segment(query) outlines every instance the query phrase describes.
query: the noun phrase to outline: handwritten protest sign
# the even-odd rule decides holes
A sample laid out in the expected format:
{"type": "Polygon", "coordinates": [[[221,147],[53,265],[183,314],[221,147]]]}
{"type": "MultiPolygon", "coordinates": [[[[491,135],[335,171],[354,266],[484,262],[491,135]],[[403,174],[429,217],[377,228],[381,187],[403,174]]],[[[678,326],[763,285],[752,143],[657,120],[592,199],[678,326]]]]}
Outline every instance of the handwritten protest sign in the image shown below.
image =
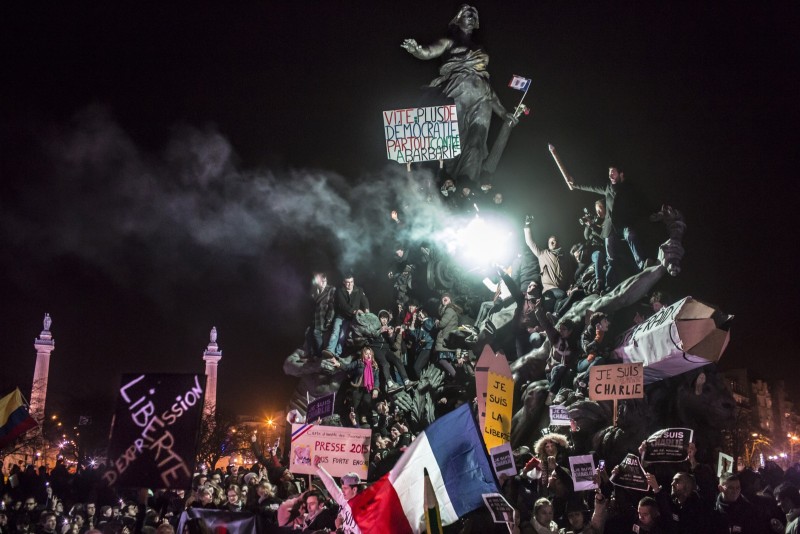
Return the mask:
{"type": "Polygon", "coordinates": [[[351,472],[357,473],[362,479],[366,479],[368,470],[371,436],[371,429],[337,427],[306,424],[292,424],[292,431],[289,469],[292,473],[301,474],[316,474],[315,458],[320,457],[319,464],[323,467],[333,476],[342,476],[351,472]]]}
{"type": "Polygon", "coordinates": [[[459,155],[461,151],[456,106],[452,105],[384,111],[383,116],[387,155],[388,159],[401,163],[405,163],[451,159],[459,155]]]}
{"type": "Polygon", "coordinates": [[[493,447],[490,451],[490,456],[497,476],[504,474],[511,476],[517,475],[516,468],[510,443],[507,442],[499,446],[493,447]]]}
{"type": "Polygon", "coordinates": [[[570,418],[566,407],[562,405],[552,405],[549,407],[550,419],[550,426],[570,426],[570,418]]]}
{"type": "Polygon", "coordinates": [[[190,489],[194,471],[197,439],[199,434],[204,398],[206,379],[203,374],[126,374],[122,377],[108,452],[109,468],[103,475],[104,480],[111,486],[190,489]]]}
{"type": "Polygon", "coordinates": [[[638,398],[644,398],[644,378],[643,367],[641,363],[597,365],[590,367],[589,388],[589,398],[594,401],[607,400],[614,400],[638,398]]]}
{"type": "Polygon", "coordinates": [[[593,455],[582,455],[580,456],[570,456],[569,459],[570,468],[575,491],[583,491],[597,488],[594,478],[595,469],[593,455]]]}
{"type": "Polygon", "coordinates": [[[490,371],[488,377],[486,408],[486,421],[484,431],[484,440],[488,449],[510,441],[511,433],[512,407],[514,384],[513,377],[496,374],[490,371]]]}
{"type": "Polygon", "coordinates": [[[493,518],[494,523],[510,523],[514,521],[513,515],[514,509],[508,502],[502,494],[498,493],[491,493],[487,494],[482,494],[482,497],[493,518]]]}
{"type": "Polygon", "coordinates": [[[483,436],[487,451],[510,440],[514,383],[512,374],[504,353],[494,353],[491,348],[487,345],[477,363],[475,371],[476,389],[479,412],[479,421],[483,430],[483,436]]]}
{"type": "Polygon", "coordinates": [[[646,441],[646,449],[642,458],[645,462],[652,463],[682,462],[688,458],[688,445],[692,440],[693,434],[693,430],[685,428],[668,428],[653,433],[646,441]]]}
{"type": "Polygon", "coordinates": [[[648,487],[646,476],[639,457],[629,452],[618,466],[616,473],[612,473],[610,480],[615,485],[639,491],[647,491],[648,487]]]}
{"type": "Polygon", "coordinates": [[[318,419],[328,417],[333,414],[335,402],[335,392],[318,398],[308,404],[306,420],[307,421],[312,423],[318,419]]]}

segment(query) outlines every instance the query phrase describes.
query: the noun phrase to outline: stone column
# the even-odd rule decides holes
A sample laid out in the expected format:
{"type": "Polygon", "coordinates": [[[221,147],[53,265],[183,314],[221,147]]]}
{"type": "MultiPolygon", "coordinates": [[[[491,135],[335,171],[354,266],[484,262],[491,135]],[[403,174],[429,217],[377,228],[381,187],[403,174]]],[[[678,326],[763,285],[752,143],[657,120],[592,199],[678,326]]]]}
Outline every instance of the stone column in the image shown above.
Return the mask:
{"type": "Polygon", "coordinates": [[[30,400],[30,414],[40,425],[44,419],[50,356],[54,348],[54,340],[50,331],[52,320],[47,312],[44,317],[44,328],[34,343],[37,354],[30,400]]]}
{"type": "Polygon", "coordinates": [[[217,381],[217,374],[218,364],[222,357],[222,353],[219,349],[217,342],[217,332],[216,327],[212,327],[210,334],[210,341],[204,354],[202,359],[206,362],[205,373],[207,377],[205,398],[204,405],[204,414],[214,417],[216,405],[217,381]]]}

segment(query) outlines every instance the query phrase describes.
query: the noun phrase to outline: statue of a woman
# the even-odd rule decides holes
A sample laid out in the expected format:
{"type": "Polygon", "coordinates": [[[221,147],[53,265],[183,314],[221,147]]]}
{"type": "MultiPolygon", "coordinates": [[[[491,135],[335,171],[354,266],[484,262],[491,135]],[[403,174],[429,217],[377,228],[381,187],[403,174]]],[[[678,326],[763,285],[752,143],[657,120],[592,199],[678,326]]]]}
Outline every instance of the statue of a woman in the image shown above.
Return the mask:
{"type": "Polygon", "coordinates": [[[492,112],[516,125],[518,119],[504,108],[489,84],[489,74],[486,69],[490,56],[472,41],[472,32],[480,26],[477,8],[465,4],[461,6],[457,14],[450,23],[450,37],[442,38],[428,46],[421,46],[413,39],[406,39],[401,46],[418,59],[425,60],[442,57],[442,63],[438,77],[431,82],[430,86],[440,89],[444,95],[454,99],[457,108],[461,155],[448,163],[447,169],[451,176],[463,184],[465,178],[479,184],[483,163],[488,156],[487,139],[492,112]]]}

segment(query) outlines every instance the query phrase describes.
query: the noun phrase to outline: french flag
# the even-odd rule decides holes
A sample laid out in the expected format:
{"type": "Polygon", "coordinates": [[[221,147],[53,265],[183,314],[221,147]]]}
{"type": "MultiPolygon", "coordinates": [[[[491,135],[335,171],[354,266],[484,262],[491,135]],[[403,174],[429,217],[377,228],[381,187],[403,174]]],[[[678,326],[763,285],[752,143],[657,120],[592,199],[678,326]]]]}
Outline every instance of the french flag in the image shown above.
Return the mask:
{"type": "Polygon", "coordinates": [[[513,75],[512,79],[509,83],[509,87],[522,91],[527,91],[531,84],[531,79],[516,75],[513,75]]]}
{"type": "Polygon", "coordinates": [[[363,534],[378,533],[416,534],[425,528],[425,490],[424,473],[426,469],[438,500],[443,525],[454,523],[460,516],[484,505],[481,494],[499,492],[498,484],[488,458],[469,405],[465,404],[437,420],[419,435],[400,458],[392,470],[363,492],[355,496],[348,502],[355,520],[363,534]]]}

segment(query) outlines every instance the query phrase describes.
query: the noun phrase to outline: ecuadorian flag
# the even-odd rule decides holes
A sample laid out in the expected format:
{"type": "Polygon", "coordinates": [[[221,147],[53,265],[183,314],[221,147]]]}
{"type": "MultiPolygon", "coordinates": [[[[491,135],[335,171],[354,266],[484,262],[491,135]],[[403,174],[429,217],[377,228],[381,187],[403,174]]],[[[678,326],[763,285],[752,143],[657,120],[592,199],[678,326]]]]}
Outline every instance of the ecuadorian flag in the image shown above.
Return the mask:
{"type": "Polygon", "coordinates": [[[0,449],[13,442],[16,438],[37,426],[36,422],[29,414],[28,408],[18,387],[11,393],[0,399],[0,449]]]}

